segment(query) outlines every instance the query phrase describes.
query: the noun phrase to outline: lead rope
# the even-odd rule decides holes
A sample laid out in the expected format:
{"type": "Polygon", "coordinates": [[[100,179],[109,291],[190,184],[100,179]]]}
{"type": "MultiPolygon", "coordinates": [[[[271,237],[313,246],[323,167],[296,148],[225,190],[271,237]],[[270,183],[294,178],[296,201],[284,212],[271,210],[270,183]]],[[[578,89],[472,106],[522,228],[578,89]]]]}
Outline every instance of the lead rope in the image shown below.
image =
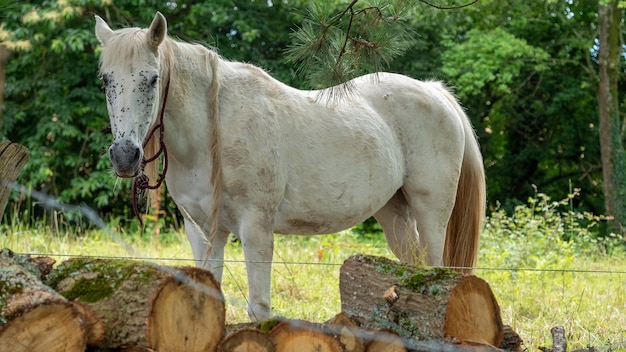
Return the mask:
{"type": "Polygon", "coordinates": [[[134,213],[140,224],[140,227],[143,228],[143,222],[138,207],[138,200],[140,192],[147,189],[152,190],[159,188],[162,184],[165,178],[168,166],[168,155],[166,146],[164,142],[164,114],[170,86],[170,76],[168,73],[168,80],[166,86],[158,124],[153,127],[144,141],[142,145],[144,149],[147,143],[153,136],[157,129],[159,130],[159,150],[151,157],[146,159],[144,154],[141,164],[141,175],[134,178],[132,190],[132,201],[134,213]],[[154,185],[150,185],[148,177],[143,172],[147,164],[156,160],[161,154],[164,156],[164,163],[163,170],[159,174],[156,182],[154,185]]]}

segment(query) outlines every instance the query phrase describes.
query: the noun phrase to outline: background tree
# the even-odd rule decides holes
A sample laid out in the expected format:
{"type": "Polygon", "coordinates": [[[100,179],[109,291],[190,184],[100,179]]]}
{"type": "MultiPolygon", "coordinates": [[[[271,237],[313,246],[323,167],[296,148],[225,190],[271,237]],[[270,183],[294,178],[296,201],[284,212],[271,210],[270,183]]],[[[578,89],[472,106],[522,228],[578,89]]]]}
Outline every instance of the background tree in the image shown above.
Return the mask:
{"type": "Polygon", "coordinates": [[[523,201],[538,190],[557,197],[564,197],[575,188],[582,188],[582,194],[577,200],[577,206],[603,214],[601,164],[599,158],[597,118],[595,94],[596,88],[596,64],[591,52],[597,32],[594,4],[589,2],[564,2],[546,1],[517,3],[513,6],[501,1],[482,1],[466,9],[446,44],[442,65],[448,82],[452,84],[473,118],[482,142],[488,176],[490,199],[513,205],[523,201]]]}
{"type": "Polygon", "coordinates": [[[620,30],[622,23],[622,10],[618,7],[618,0],[599,0],[599,51],[598,55],[599,77],[598,96],[601,156],[604,181],[605,207],[608,214],[614,216],[613,230],[623,232],[626,225],[626,155],[623,143],[624,138],[621,118],[619,112],[619,96],[618,83],[623,66],[621,65],[622,47],[624,43],[620,43],[620,30]]]}
{"type": "MultiPolygon", "coordinates": [[[[578,207],[604,214],[601,164],[599,156],[596,90],[597,86],[597,53],[594,49],[597,32],[597,4],[590,2],[566,2],[546,1],[515,3],[493,0],[484,0],[460,9],[442,10],[425,3],[393,3],[408,8],[394,10],[405,17],[395,22],[411,26],[412,41],[405,54],[394,59],[387,69],[423,79],[441,79],[453,87],[467,110],[479,135],[486,164],[489,199],[492,207],[501,202],[508,210],[540,191],[556,197],[565,197],[577,188],[583,189],[576,201],[578,207]]],[[[315,47],[315,37],[303,35],[295,38],[309,42],[308,55],[299,56],[312,58],[320,50],[331,50],[339,44],[315,47]]],[[[330,23],[333,15],[323,16],[310,16],[309,21],[317,21],[319,29],[330,23]]],[[[310,64],[304,66],[315,71],[326,66],[310,64]]],[[[445,2],[449,7],[460,6],[461,2],[445,2]]],[[[354,8],[370,4],[350,2],[354,8]]],[[[392,31],[389,36],[403,38],[392,31]]]]}
{"type": "MultiPolygon", "coordinates": [[[[586,1],[567,2],[550,0],[530,2],[481,1],[461,9],[445,10],[436,7],[453,7],[469,3],[464,0],[428,2],[384,1],[234,1],[218,0],[208,3],[146,0],[139,3],[135,1],[70,0],[62,2],[43,0],[16,3],[15,7],[1,13],[0,42],[13,52],[6,66],[3,136],[30,147],[32,160],[20,177],[21,184],[59,196],[63,202],[86,203],[100,209],[102,213],[131,219],[129,182],[115,180],[105,151],[111,141],[105,105],[98,75],[98,44],[93,33],[93,14],[100,14],[113,26],[147,26],[157,9],[167,16],[171,36],[213,47],[226,58],[260,65],[281,81],[303,89],[327,86],[367,72],[387,69],[421,79],[441,79],[453,87],[476,127],[486,164],[490,205],[501,204],[508,210],[539,191],[560,199],[580,187],[582,195],[575,200],[576,207],[602,214],[605,210],[599,127],[599,3],[586,1]]],[[[619,68],[611,73],[618,88],[613,104],[623,101],[624,74],[619,68]]],[[[617,30],[623,35],[623,25],[617,30]]]]}
{"type": "Polygon", "coordinates": [[[228,1],[213,1],[210,5],[195,3],[190,5],[171,2],[164,8],[161,1],[118,1],[114,3],[95,0],[78,1],[37,1],[23,2],[7,11],[0,32],[0,42],[9,45],[14,54],[8,63],[4,111],[6,117],[2,136],[27,146],[31,153],[30,162],[21,174],[19,182],[29,187],[49,193],[64,202],[75,203],[85,202],[107,214],[132,218],[129,193],[130,181],[116,179],[111,171],[106,150],[112,139],[98,72],[98,43],[93,33],[93,14],[100,14],[115,27],[130,26],[147,26],[157,10],[162,11],[171,23],[170,32],[172,36],[213,46],[230,59],[252,62],[269,68],[271,73],[290,83],[298,80],[293,70],[280,69],[279,55],[287,44],[290,27],[298,20],[292,9],[283,3],[245,2],[239,8],[228,1]]]}

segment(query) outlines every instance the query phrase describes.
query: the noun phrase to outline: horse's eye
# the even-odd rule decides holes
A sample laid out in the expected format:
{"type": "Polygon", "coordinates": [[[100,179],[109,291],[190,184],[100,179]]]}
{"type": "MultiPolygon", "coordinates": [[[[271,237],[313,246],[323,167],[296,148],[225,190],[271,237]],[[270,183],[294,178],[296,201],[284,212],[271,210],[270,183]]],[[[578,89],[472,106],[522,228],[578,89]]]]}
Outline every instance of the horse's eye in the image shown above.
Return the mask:
{"type": "Polygon", "coordinates": [[[110,81],[110,75],[106,74],[103,74],[101,78],[102,78],[102,80],[104,87],[107,87],[109,85],[110,81]]]}
{"type": "Polygon", "coordinates": [[[159,77],[156,73],[149,81],[149,85],[152,87],[154,87],[156,84],[158,80],[159,77]]]}

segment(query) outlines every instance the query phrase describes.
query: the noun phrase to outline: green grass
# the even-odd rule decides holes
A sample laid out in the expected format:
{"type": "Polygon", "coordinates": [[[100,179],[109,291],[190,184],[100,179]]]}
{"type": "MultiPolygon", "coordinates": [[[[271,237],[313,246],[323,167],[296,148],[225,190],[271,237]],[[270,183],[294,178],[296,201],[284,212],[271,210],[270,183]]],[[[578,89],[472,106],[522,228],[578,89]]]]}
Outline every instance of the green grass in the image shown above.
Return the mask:
{"type": "MultiPolygon", "coordinates": [[[[564,205],[540,198],[517,209],[513,217],[496,210],[487,223],[482,237],[480,257],[476,274],[489,282],[500,305],[504,323],[512,326],[521,336],[528,351],[537,351],[539,346],[553,346],[549,329],[557,324],[565,327],[570,351],[593,346],[602,351],[626,351],[626,253],[616,244],[621,239],[593,240],[588,231],[595,225],[583,214],[555,210],[564,205]]],[[[276,236],[272,282],[273,314],[286,317],[321,322],[329,319],[341,310],[338,285],[340,264],[350,256],[362,253],[394,258],[386,245],[383,235],[358,236],[350,230],[336,235],[310,236],[276,236]]],[[[192,254],[184,234],[180,231],[165,231],[157,236],[124,234],[113,236],[103,231],[88,231],[79,235],[42,226],[28,229],[13,226],[1,230],[6,234],[0,236],[0,247],[24,253],[50,254],[61,262],[69,255],[104,256],[135,256],[170,265],[192,265],[192,254]]],[[[246,301],[247,284],[242,249],[238,243],[229,243],[226,252],[226,262],[222,289],[227,301],[227,323],[247,322],[246,301]]]]}

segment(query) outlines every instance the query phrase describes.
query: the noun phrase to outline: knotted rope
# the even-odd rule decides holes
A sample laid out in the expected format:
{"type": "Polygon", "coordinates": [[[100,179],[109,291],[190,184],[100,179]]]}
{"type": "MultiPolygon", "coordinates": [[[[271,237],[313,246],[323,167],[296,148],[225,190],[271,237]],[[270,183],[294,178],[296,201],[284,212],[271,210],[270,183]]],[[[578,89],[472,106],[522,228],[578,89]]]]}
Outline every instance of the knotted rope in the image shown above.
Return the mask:
{"type": "Polygon", "coordinates": [[[139,221],[141,227],[143,228],[143,222],[138,207],[138,200],[140,192],[146,190],[153,190],[159,188],[165,179],[168,166],[168,155],[166,146],[164,142],[164,115],[170,84],[170,76],[168,73],[168,80],[166,84],[165,91],[158,124],[151,129],[142,145],[144,149],[158,128],[159,134],[159,150],[152,157],[146,158],[145,156],[142,158],[140,175],[134,178],[132,190],[132,196],[133,210],[136,217],[139,221]],[[164,163],[163,170],[159,174],[155,184],[151,185],[148,176],[143,172],[147,164],[156,160],[160,155],[164,155],[164,163]]]}

